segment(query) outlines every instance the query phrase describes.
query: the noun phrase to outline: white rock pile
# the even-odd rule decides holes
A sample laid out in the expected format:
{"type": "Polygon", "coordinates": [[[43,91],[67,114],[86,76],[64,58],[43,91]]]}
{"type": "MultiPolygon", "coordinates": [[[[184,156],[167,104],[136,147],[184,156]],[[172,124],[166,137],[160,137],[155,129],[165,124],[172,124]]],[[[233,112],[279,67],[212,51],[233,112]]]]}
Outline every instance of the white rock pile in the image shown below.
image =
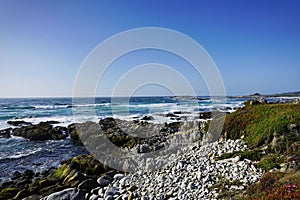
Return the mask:
{"type": "Polygon", "coordinates": [[[216,161],[213,158],[223,154],[235,151],[244,151],[246,148],[242,140],[228,140],[224,142],[217,142],[202,146],[195,144],[184,149],[182,154],[162,168],[156,171],[144,172],[138,172],[126,175],[121,173],[111,176],[107,174],[97,179],[99,187],[95,188],[86,194],[86,198],[91,200],[102,199],[108,200],[113,199],[139,199],[143,200],[152,199],[168,199],[172,200],[179,199],[217,199],[222,191],[220,186],[230,191],[238,191],[242,193],[249,185],[257,182],[262,175],[262,171],[256,168],[251,161],[246,159],[242,160],[238,156],[234,158],[216,161]]]}

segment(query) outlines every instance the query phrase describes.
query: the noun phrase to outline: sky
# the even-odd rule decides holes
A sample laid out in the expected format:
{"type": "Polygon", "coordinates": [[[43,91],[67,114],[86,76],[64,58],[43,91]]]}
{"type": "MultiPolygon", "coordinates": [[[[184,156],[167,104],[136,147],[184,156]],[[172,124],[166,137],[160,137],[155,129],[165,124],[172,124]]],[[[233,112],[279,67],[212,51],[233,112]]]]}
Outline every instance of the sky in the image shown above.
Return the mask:
{"type": "MultiPolygon", "coordinates": [[[[277,1],[273,0],[228,0],[182,1],[172,0],[158,1],[134,0],[122,1],[44,0],[29,0],[25,1],[9,0],[0,0],[0,97],[69,97],[73,95],[74,86],[83,63],[92,50],[102,42],[114,35],[127,30],[146,27],[160,27],[177,31],[188,36],[200,44],[204,48],[216,65],[222,78],[227,95],[242,95],[256,93],[268,94],[300,90],[300,2],[296,0],[277,1]]],[[[174,54],[153,49],[145,49],[124,55],[111,64],[104,75],[100,78],[94,94],[98,96],[109,96],[124,74],[138,66],[149,63],[158,63],[169,66],[189,81],[197,95],[207,95],[209,87],[203,77],[195,72],[192,65],[174,54]]],[[[174,94],[171,86],[163,86],[158,83],[136,87],[134,95],[167,95],[174,94]]],[[[145,74],[139,74],[135,77],[141,80],[156,76],[170,80],[174,77],[156,71],[145,74]]],[[[174,86],[175,94],[184,95],[186,88],[179,83],[174,86]]],[[[125,81],[122,86],[127,86],[125,81]]]]}

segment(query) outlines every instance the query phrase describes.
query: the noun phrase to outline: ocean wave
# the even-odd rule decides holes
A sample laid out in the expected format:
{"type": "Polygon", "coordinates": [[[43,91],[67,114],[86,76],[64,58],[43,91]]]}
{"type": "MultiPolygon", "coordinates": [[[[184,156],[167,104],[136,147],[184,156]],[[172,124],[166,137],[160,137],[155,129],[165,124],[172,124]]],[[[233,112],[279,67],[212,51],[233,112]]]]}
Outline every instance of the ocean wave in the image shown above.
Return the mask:
{"type": "Polygon", "coordinates": [[[145,107],[146,109],[147,107],[154,108],[158,108],[173,107],[178,106],[178,104],[176,103],[155,103],[151,104],[146,104],[132,105],[128,104],[130,105],[123,105],[125,106],[134,107],[141,108],[145,107]]]}
{"type": "Polygon", "coordinates": [[[36,148],[38,149],[31,150],[27,150],[23,151],[15,152],[11,155],[0,155],[0,160],[7,159],[18,159],[23,157],[27,157],[28,156],[36,153],[42,150],[42,148],[36,148]]]}
{"type": "Polygon", "coordinates": [[[78,104],[68,105],[71,107],[90,107],[105,106],[109,106],[112,104],[110,103],[97,103],[95,104],[78,104]]]}
{"type": "Polygon", "coordinates": [[[71,104],[55,105],[34,105],[33,107],[36,109],[58,109],[71,108],[75,107],[73,108],[86,107],[91,107],[104,106],[108,106],[112,104],[108,103],[103,103],[97,104],[98,103],[94,104],[71,104]]]}
{"type": "Polygon", "coordinates": [[[64,108],[68,108],[69,105],[34,105],[36,106],[32,106],[36,109],[55,109],[64,108]]]}
{"type": "Polygon", "coordinates": [[[2,107],[2,109],[7,110],[21,110],[32,109],[36,108],[33,106],[6,106],[2,107]]]}

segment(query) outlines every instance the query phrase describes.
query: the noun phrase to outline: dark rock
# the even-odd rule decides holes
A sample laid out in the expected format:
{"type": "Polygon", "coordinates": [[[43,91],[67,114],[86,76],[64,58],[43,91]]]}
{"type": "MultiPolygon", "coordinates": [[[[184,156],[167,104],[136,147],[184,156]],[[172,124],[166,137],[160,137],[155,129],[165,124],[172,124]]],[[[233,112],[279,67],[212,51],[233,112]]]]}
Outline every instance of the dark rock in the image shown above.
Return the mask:
{"type": "Polygon", "coordinates": [[[40,199],[43,200],[84,200],[85,198],[85,192],[82,190],[81,190],[74,188],[69,188],[62,191],[53,193],[48,196],[40,199]]]}
{"type": "Polygon", "coordinates": [[[78,185],[78,189],[83,189],[90,190],[99,186],[99,185],[96,180],[92,179],[89,179],[84,181],[78,185]]]}
{"type": "Polygon", "coordinates": [[[17,194],[13,199],[19,200],[17,199],[24,199],[22,198],[26,197],[30,195],[30,192],[28,190],[24,189],[22,189],[22,190],[17,193],[17,194]]]}
{"type": "Polygon", "coordinates": [[[150,120],[154,120],[155,119],[151,116],[145,116],[140,120],[146,120],[146,121],[150,120]]]}
{"type": "Polygon", "coordinates": [[[169,119],[174,120],[180,121],[182,119],[180,117],[176,118],[171,117],[171,118],[169,119]]]}
{"type": "Polygon", "coordinates": [[[12,134],[15,136],[23,137],[27,139],[35,141],[54,140],[59,140],[64,139],[68,136],[61,130],[65,130],[67,129],[59,128],[55,127],[54,129],[52,125],[50,124],[53,122],[41,122],[40,124],[34,125],[23,126],[12,130],[12,134]]]}
{"type": "Polygon", "coordinates": [[[11,179],[11,180],[15,180],[20,178],[22,175],[20,172],[16,171],[15,171],[12,178],[11,179]]]}
{"type": "Polygon", "coordinates": [[[153,150],[156,151],[157,151],[164,148],[164,144],[158,144],[154,146],[153,150]]]}
{"type": "Polygon", "coordinates": [[[168,113],[164,116],[167,117],[171,117],[176,118],[180,116],[173,114],[175,113],[168,113]]]}
{"type": "Polygon", "coordinates": [[[25,170],[23,174],[24,177],[28,179],[32,179],[34,175],[34,172],[31,170],[25,170]]]}
{"type": "Polygon", "coordinates": [[[0,138],[10,138],[11,136],[11,134],[12,128],[6,128],[8,129],[0,130],[0,138]]]}
{"type": "Polygon", "coordinates": [[[107,118],[100,120],[99,123],[101,127],[101,129],[105,131],[106,130],[110,128],[113,128],[117,126],[117,123],[115,119],[111,117],[107,117],[107,118]]]}
{"type": "Polygon", "coordinates": [[[24,188],[24,187],[32,182],[31,179],[23,179],[16,181],[14,185],[19,188],[24,188]]]}
{"type": "Polygon", "coordinates": [[[74,124],[71,124],[67,127],[68,131],[69,134],[72,140],[73,141],[77,143],[83,144],[82,143],[79,136],[77,131],[76,124],[72,123],[74,124]]]}
{"type": "Polygon", "coordinates": [[[7,124],[15,126],[31,125],[32,125],[32,123],[21,120],[22,121],[7,121],[7,124]]]}
{"type": "Polygon", "coordinates": [[[176,115],[181,114],[183,113],[180,111],[174,111],[173,113],[176,115]]]}
{"type": "Polygon", "coordinates": [[[2,183],[1,188],[5,188],[13,186],[14,182],[15,181],[10,181],[2,183]]]}
{"type": "Polygon", "coordinates": [[[41,125],[45,125],[47,124],[51,125],[55,124],[59,124],[61,122],[52,120],[50,121],[42,122],[38,123],[41,125]]]}
{"type": "Polygon", "coordinates": [[[0,199],[10,199],[16,196],[20,190],[21,189],[15,188],[5,188],[1,190],[0,193],[0,199]]]}
{"type": "Polygon", "coordinates": [[[212,113],[210,112],[203,112],[201,113],[200,114],[200,119],[211,119],[212,117],[212,113]]]}
{"type": "Polygon", "coordinates": [[[80,194],[83,193],[81,189],[88,190],[98,187],[100,185],[96,182],[96,178],[107,172],[111,169],[102,164],[96,159],[91,155],[80,155],[63,162],[59,168],[54,170],[50,169],[43,173],[38,177],[33,178],[35,174],[31,170],[27,170],[23,173],[16,172],[14,173],[15,181],[7,182],[0,187],[5,188],[12,188],[14,189],[4,190],[5,191],[0,190],[0,199],[13,199],[11,198],[20,199],[24,198],[29,199],[39,199],[44,196],[48,196],[43,199],[83,199],[84,195],[82,196],[76,194],[76,192],[71,193],[67,192],[69,196],[65,195],[65,192],[61,193],[60,192],[53,194],[52,193],[63,190],[70,187],[74,188],[77,187],[80,194]],[[29,196],[34,194],[38,196],[29,196]],[[22,191],[24,189],[29,192],[22,191]]]}
{"type": "Polygon", "coordinates": [[[84,139],[86,136],[91,137],[97,135],[97,132],[101,131],[99,124],[96,124],[98,123],[87,121],[89,122],[81,123],[75,123],[71,124],[67,127],[68,133],[69,133],[72,140],[72,141],[81,145],[83,145],[82,140],[81,142],[81,137],[84,139]]]}
{"type": "Polygon", "coordinates": [[[151,152],[151,151],[150,147],[146,144],[141,144],[143,145],[139,145],[138,152],[139,153],[147,153],[151,152]]]}
{"type": "Polygon", "coordinates": [[[39,180],[38,183],[39,187],[44,188],[48,187],[52,185],[53,185],[54,181],[51,181],[47,179],[41,179],[43,180],[39,180]]]}

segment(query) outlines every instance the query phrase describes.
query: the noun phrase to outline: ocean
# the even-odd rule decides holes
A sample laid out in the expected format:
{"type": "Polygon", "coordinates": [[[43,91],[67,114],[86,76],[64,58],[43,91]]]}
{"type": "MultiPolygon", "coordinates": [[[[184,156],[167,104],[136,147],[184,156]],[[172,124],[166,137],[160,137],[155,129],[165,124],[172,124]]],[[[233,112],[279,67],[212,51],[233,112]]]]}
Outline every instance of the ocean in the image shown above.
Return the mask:
{"type": "MultiPolygon", "coordinates": [[[[212,100],[208,97],[199,97],[197,98],[183,97],[178,98],[174,97],[152,97],[110,98],[101,97],[97,98],[80,98],[76,99],[68,98],[6,98],[0,99],[0,130],[11,127],[15,128],[6,122],[12,120],[21,120],[35,124],[44,121],[48,121],[52,120],[59,121],[55,126],[67,126],[73,122],[98,121],[106,117],[112,117],[127,120],[140,119],[144,116],[153,116],[152,123],[160,123],[171,122],[179,119],[171,119],[165,115],[171,112],[181,116],[185,120],[199,120],[199,113],[215,110],[219,110],[223,112],[234,112],[237,108],[242,107],[246,98],[232,98],[212,100]]],[[[0,183],[8,180],[12,175],[16,171],[22,172],[27,169],[40,172],[51,167],[58,167],[61,161],[65,160],[74,156],[88,153],[84,147],[73,144],[69,138],[57,141],[46,141],[41,142],[31,141],[18,137],[0,138],[0,183]]]]}

